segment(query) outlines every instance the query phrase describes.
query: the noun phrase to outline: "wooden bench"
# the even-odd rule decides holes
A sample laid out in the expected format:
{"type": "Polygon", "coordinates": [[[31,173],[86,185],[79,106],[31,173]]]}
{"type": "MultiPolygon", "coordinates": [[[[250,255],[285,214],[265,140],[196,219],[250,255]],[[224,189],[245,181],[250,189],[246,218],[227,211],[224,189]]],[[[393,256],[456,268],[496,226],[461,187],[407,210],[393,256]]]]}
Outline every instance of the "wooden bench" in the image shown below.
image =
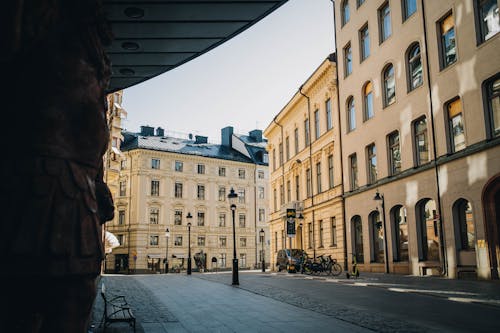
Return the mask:
{"type": "Polygon", "coordinates": [[[136,332],[136,319],[132,312],[132,311],[124,296],[120,295],[111,295],[106,292],[105,284],[102,284],[101,291],[101,295],[103,299],[104,303],[104,311],[100,326],[103,325],[103,332],[105,332],[107,326],[113,323],[120,322],[124,322],[128,323],[132,328],[133,326],[134,333],[136,332]]]}

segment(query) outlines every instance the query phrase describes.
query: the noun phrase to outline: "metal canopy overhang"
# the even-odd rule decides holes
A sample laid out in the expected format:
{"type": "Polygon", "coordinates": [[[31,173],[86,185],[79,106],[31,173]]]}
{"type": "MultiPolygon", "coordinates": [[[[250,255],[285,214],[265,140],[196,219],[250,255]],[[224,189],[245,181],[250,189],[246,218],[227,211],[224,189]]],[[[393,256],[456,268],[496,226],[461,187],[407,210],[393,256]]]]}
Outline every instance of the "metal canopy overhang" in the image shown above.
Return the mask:
{"type": "Polygon", "coordinates": [[[288,0],[222,0],[218,1],[206,0],[191,1],[145,0],[103,0],[105,13],[113,31],[114,39],[111,45],[107,49],[112,65],[112,75],[108,92],[113,92],[135,85],[179,66],[195,58],[230,39],[248,28],[284,4],[288,0]]]}

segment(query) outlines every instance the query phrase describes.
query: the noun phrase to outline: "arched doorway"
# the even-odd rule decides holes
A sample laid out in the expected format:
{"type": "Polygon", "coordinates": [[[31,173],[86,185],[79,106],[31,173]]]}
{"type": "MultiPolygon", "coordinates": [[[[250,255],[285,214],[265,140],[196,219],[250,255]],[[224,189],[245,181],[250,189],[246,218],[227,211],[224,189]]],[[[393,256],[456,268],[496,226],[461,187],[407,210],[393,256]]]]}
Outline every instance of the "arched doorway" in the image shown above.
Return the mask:
{"type": "Polygon", "coordinates": [[[363,234],[361,217],[359,215],[355,215],[351,220],[353,247],[353,251],[352,255],[356,257],[357,263],[364,263],[363,238],[363,234]]]}
{"type": "Polygon", "coordinates": [[[439,249],[439,238],[438,217],[436,211],[436,204],[434,200],[430,199],[421,199],[416,205],[416,218],[418,246],[419,261],[429,261],[438,262],[440,258],[439,249]]]}
{"type": "Polygon", "coordinates": [[[483,191],[482,200],[483,204],[486,236],[486,240],[488,245],[488,250],[490,259],[491,279],[499,279],[500,241],[500,173],[487,183],[483,191]]]}

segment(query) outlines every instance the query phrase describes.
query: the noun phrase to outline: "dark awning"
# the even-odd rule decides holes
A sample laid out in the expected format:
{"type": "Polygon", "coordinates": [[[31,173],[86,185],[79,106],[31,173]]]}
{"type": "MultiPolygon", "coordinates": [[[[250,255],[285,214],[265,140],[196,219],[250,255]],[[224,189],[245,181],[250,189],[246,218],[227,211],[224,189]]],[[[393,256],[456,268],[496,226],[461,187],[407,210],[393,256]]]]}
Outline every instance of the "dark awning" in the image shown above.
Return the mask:
{"type": "Polygon", "coordinates": [[[112,75],[109,92],[124,89],[170,70],[184,63],[193,59],[226,41],[245,30],[281,6],[286,0],[199,0],[195,1],[149,0],[103,0],[104,7],[115,38],[108,50],[112,65],[112,75]]]}

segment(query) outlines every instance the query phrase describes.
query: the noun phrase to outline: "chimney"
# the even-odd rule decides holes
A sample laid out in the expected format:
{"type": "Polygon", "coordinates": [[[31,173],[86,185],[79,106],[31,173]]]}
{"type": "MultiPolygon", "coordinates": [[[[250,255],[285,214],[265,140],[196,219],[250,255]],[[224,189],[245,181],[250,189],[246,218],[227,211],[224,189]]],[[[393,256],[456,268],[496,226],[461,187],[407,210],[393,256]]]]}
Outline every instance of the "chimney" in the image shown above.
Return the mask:
{"type": "Polygon", "coordinates": [[[249,132],[249,136],[257,142],[261,142],[263,141],[262,136],[262,130],[260,130],[256,129],[249,132]]]}
{"type": "Polygon", "coordinates": [[[198,144],[204,144],[208,143],[208,137],[204,136],[196,135],[195,138],[195,142],[193,143],[198,144]]]}
{"type": "Polygon", "coordinates": [[[159,126],[156,130],[156,136],[160,136],[163,137],[164,135],[164,129],[160,127],[159,126]]]}
{"type": "Polygon", "coordinates": [[[145,136],[154,136],[154,127],[148,126],[141,126],[141,128],[140,135],[145,136]]]}
{"type": "Polygon", "coordinates": [[[233,127],[229,126],[222,129],[221,130],[221,145],[224,146],[231,148],[232,148],[232,143],[233,127]]]}

